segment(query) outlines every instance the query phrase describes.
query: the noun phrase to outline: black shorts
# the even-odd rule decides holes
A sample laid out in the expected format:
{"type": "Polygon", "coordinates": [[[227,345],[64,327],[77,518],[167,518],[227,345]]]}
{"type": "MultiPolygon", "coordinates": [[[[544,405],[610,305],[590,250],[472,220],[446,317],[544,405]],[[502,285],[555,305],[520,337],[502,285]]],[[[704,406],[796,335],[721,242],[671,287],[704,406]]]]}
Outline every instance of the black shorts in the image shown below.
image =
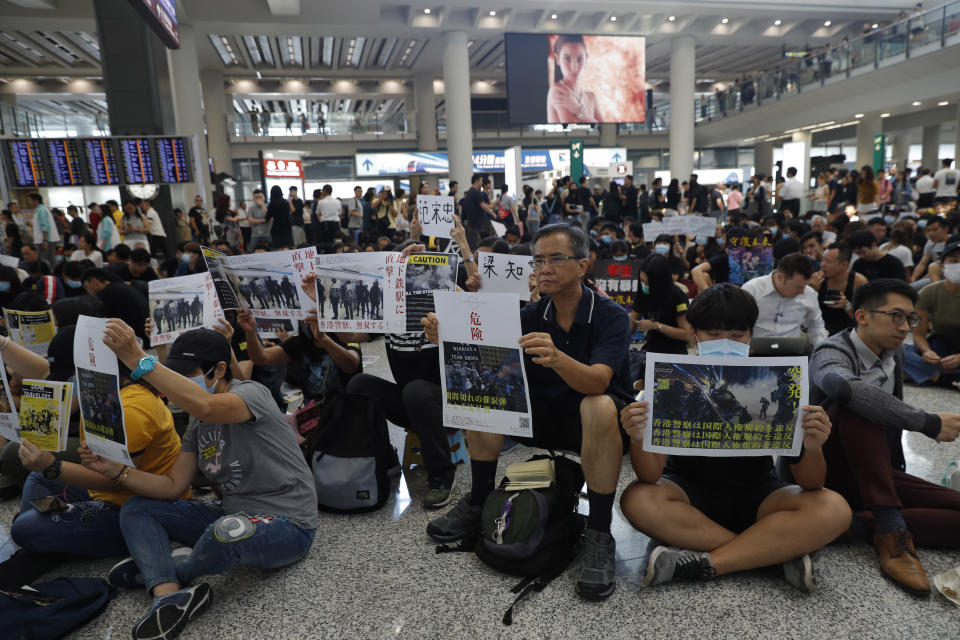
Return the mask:
{"type": "MultiPolygon", "coordinates": [[[[533,437],[525,438],[510,436],[512,440],[524,445],[546,449],[581,452],[582,444],[582,426],[579,403],[558,402],[544,398],[532,397],[531,402],[533,437]]],[[[620,412],[626,405],[625,401],[610,394],[606,394],[614,403],[616,408],[618,428],[621,437],[624,455],[630,450],[630,437],[624,430],[620,421],[620,412]]]]}
{"type": "Polygon", "coordinates": [[[744,488],[717,483],[709,484],[691,480],[677,474],[665,472],[662,477],[678,485],[686,494],[692,505],[713,521],[731,531],[738,534],[756,523],[759,506],[770,494],[791,484],[779,479],[772,473],[752,488],[744,488]]]}

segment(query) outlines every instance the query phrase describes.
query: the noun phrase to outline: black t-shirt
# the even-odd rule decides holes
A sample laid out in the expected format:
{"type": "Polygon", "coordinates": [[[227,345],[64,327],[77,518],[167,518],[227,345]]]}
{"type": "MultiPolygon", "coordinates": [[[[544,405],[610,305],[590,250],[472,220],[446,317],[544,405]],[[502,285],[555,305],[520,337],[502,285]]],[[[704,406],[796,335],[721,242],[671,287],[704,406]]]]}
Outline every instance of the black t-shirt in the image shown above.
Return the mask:
{"type": "Polygon", "coordinates": [[[272,225],[270,230],[271,236],[286,236],[292,234],[291,213],[287,200],[278,199],[271,200],[268,206],[265,218],[268,221],[272,220],[272,225]]]}
{"type": "Polygon", "coordinates": [[[664,469],[664,474],[675,474],[685,479],[707,486],[746,490],[757,489],[774,475],[773,458],[769,456],[747,457],[669,456],[664,469]]]}
{"type": "Polygon", "coordinates": [[[135,276],[130,272],[128,263],[121,262],[109,266],[107,270],[126,282],[135,280],[143,282],[149,282],[160,279],[152,267],[148,266],[139,276],[135,276]]]}
{"type": "Polygon", "coordinates": [[[580,204],[584,206],[584,210],[593,214],[596,214],[596,207],[590,203],[593,196],[591,190],[584,186],[578,188],[578,194],[577,199],[580,204]]]}
{"type": "Polygon", "coordinates": [[[486,194],[479,189],[472,187],[466,191],[461,202],[463,218],[476,230],[481,228],[486,222],[489,216],[481,204],[489,202],[486,194]]]}
{"type": "Polygon", "coordinates": [[[291,222],[292,226],[304,227],[303,215],[304,207],[304,201],[299,198],[294,198],[293,203],[294,209],[291,213],[291,222]]]}
{"type": "Polygon", "coordinates": [[[440,370],[438,354],[438,347],[426,341],[423,332],[413,333],[386,334],[386,352],[391,371],[395,381],[401,389],[414,380],[424,380],[440,384],[440,370]]]}
{"type": "MultiPolygon", "coordinates": [[[[668,304],[661,306],[651,295],[645,294],[638,288],[633,308],[643,318],[674,327],[678,327],[678,316],[685,314],[688,307],[688,300],[686,295],[678,286],[674,285],[670,293],[670,300],[668,304]]],[[[645,351],[662,353],[687,354],[687,341],[673,339],[654,329],[646,332],[646,338],[645,351]]]]}
{"type": "Polygon", "coordinates": [[[855,272],[862,274],[871,282],[877,279],[884,278],[893,278],[902,280],[906,280],[906,271],[902,262],[895,257],[889,254],[885,254],[880,260],[874,261],[865,260],[861,258],[856,261],[851,268],[855,272]]]}
{"type": "Polygon", "coordinates": [[[632,217],[636,219],[638,216],[638,202],[639,192],[636,186],[632,185],[623,189],[623,194],[625,198],[623,205],[622,211],[623,217],[632,217]]]}
{"type": "Polygon", "coordinates": [[[729,258],[725,252],[721,252],[708,260],[710,267],[710,275],[714,284],[725,282],[729,281],[729,258]]]}
{"type": "MultiPolygon", "coordinates": [[[[300,382],[304,397],[308,401],[314,399],[321,403],[335,393],[343,391],[352,376],[362,371],[362,363],[355,373],[348,374],[340,369],[330,355],[324,349],[317,347],[309,336],[311,330],[301,322],[298,335],[290,338],[280,346],[290,359],[299,363],[302,367],[302,378],[300,382]]],[[[329,336],[340,346],[361,354],[359,347],[355,345],[346,345],[334,334],[330,332],[329,336]]]]}
{"type": "Polygon", "coordinates": [[[670,266],[672,274],[677,275],[682,277],[685,271],[684,264],[683,260],[676,256],[671,253],[667,256],[670,266]]]}
{"type": "Polygon", "coordinates": [[[708,203],[710,192],[705,187],[699,186],[691,194],[691,198],[695,198],[692,211],[699,213],[705,213],[708,209],[708,203]]]}
{"type": "MultiPolygon", "coordinates": [[[[824,324],[828,332],[831,336],[847,328],[856,326],[856,322],[848,315],[844,309],[826,305],[827,297],[826,295],[828,287],[825,279],[818,292],[818,299],[824,324]]],[[[848,274],[847,282],[843,292],[848,301],[852,301],[855,278],[855,273],[851,270],[848,274]]]]}
{"type": "Polygon", "coordinates": [[[205,209],[201,207],[192,207],[188,213],[189,217],[194,220],[197,228],[200,233],[207,233],[209,230],[207,222],[206,223],[207,218],[205,209]]]}

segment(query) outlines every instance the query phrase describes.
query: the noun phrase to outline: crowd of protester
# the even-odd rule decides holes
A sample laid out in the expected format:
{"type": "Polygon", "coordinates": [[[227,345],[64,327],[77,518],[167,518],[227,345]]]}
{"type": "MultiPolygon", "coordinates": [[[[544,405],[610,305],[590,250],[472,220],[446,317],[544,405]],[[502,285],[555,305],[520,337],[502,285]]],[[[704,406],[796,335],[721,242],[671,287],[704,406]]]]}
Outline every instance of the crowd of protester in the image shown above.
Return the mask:
{"type": "MultiPolygon", "coordinates": [[[[337,200],[327,185],[306,201],[277,187],[236,205],[223,193],[208,213],[202,197],[164,223],[147,200],[90,204],[86,212],[47,210],[39,196],[31,196],[32,225],[14,202],[3,211],[4,254],[20,259],[17,267],[0,265],[0,307],[52,311],[58,329],[45,359],[0,336],[0,350],[16,391],[19,378],[73,379],[73,329],[79,315],[109,317],[104,342],[117,356],[132,466],[103,460],[79,441],[75,415],[68,450],[61,455],[10,442],[3,447],[0,472],[23,481],[22,502],[10,534],[22,550],[0,568],[30,577],[50,569],[66,554],[127,558],[110,570],[109,581],[116,587],[145,588],[155,601],[134,627],[134,638],[171,637],[210,604],[210,586],[198,579],[240,565],[268,569],[295,564],[307,554],[324,518],[318,517],[312,476],[287,421],[283,382],[301,389],[305,400],[321,403],[342,392],[375,399],[389,419],[419,436],[429,485],[422,507],[433,510],[455,502],[456,475],[443,426],[437,315],[425,318],[422,331],[385,336],[392,381],[363,373],[361,346],[377,336],[320,332],[315,309],[294,334],[262,340],[250,312],[230,312],[212,328],[189,330],[168,348],[149,344],[156,327],[147,307],[148,282],[206,271],[201,245],[236,254],[315,246],[321,252],[457,250],[464,260],[459,288],[483,292],[476,256],[486,251],[532,257],[531,300],[520,311],[534,434],[520,443],[580,452],[590,506],[575,589],[586,600],[606,599],[616,588],[616,563],[611,521],[623,456],[628,454],[637,478],[619,495],[623,513],[632,525],[656,541],[645,578],[649,585],[680,579],[701,580],[756,567],[783,564],[785,579],[804,592],[814,589],[809,553],[841,537],[873,542],[885,574],[915,594],[931,590],[914,545],[960,547],[960,495],[907,474],[900,439],[904,430],[951,442],[960,431],[960,414],[927,412],[903,402],[904,381],[956,390],[960,365],[960,243],[956,172],[946,160],[937,175],[836,170],[817,176],[817,189],[807,190],[791,167],[781,179],[755,175],[748,184],[701,185],[697,177],[635,186],[631,176],[598,189],[566,176],[542,190],[523,184],[515,198],[478,173],[464,192],[451,182],[459,216],[451,242],[422,236],[415,194],[356,189],[353,199],[337,200]],[[815,401],[803,409],[803,450],[787,463],[789,479],[776,474],[772,458],[669,457],[644,451],[642,444],[648,406],[637,360],[643,353],[748,355],[754,337],[804,338],[815,401]],[[751,234],[772,248],[773,270],[739,286],[731,283],[727,238],[751,234]],[[632,309],[626,311],[599,286],[598,260],[640,260],[632,309]],[[687,214],[715,217],[715,235],[644,237],[643,224],[687,214]],[[65,518],[35,508],[37,499],[57,495],[83,517],[65,518]],[[846,381],[846,400],[827,411],[819,405],[829,392],[829,373],[846,381]],[[193,500],[204,485],[215,487],[218,503],[193,500]]],[[[446,543],[478,530],[484,502],[494,488],[504,436],[468,432],[471,489],[426,528],[432,538],[446,543]]],[[[302,285],[317,299],[310,275],[302,285]]],[[[425,183],[416,192],[436,193],[425,183]]]]}

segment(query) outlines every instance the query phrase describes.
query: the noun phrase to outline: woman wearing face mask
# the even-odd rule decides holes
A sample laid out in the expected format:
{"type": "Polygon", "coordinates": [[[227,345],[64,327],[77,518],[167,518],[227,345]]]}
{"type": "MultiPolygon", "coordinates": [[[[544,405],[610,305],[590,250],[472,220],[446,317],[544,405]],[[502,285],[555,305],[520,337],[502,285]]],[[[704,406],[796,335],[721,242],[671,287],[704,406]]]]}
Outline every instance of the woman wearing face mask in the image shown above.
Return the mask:
{"type": "Polygon", "coordinates": [[[202,256],[202,251],[200,245],[195,242],[191,242],[184,245],[184,250],[181,256],[181,264],[177,267],[176,276],[190,275],[207,271],[206,263],[202,256]]]}
{"type": "Polygon", "coordinates": [[[133,377],[142,378],[192,416],[178,456],[167,470],[152,472],[127,467],[95,456],[87,447],[80,447],[84,465],[137,497],[127,501],[120,513],[120,528],[132,557],[111,568],[108,581],[120,588],[144,588],[155,598],[148,612],[133,626],[133,638],[171,637],[211,604],[210,585],[194,582],[202,576],[223,573],[238,565],[267,570],[288,566],[301,560],[311,547],[318,522],[314,480],[292,431],[267,388],[256,382],[231,379],[231,348],[227,338],[210,329],[188,330],[174,342],[163,365],[142,351],[131,328],[115,318],[108,322],[103,339],[125,366],[133,368],[133,377]],[[223,495],[220,507],[191,501],[182,498],[197,473],[202,473],[223,495]],[[192,548],[171,553],[171,539],[192,548]]]}
{"type": "Polygon", "coordinates": [[[674,281],[677,281],[679,278],[687,269],[685,262],[678,254],[682,249],[683,244],[672,236],[664,234],[660,234],[656,239],[654,243],[654,254],[665,256],[669,263],[673,276],[674,281]]]}
{"type": "Polygon", "coordinates": [[[714,237],[702,236],[695,236],[695,244],[688,248],[686,252],[686,261],[691,269],[698,265],[707,261],[722,250],[714,237]]]}
{"type": "Polygon", "coordinates": [[[916,384],[935,383],[948,388],[959,379],[960,361],[960,235],[952,237],[941,254],[940,262],[944,280],[930,284],[922,289],[916,308],[921,321],[913,330],[914,346],[907,349],[904,371],[916,384]]]}
{"type": "Polygon", "coordinates": [[[14,298],[25,290],[17,274],[17,271],[10,266],[0,266],[0,307],[9,307],[9,305],[14,298]]]}
{"type": "Polygon", "coordinates": [[[690,329],[686,319],[688,300],[686,294],[674,283],[669,262],[663,255],[652,255],[644,262],[640,275],[639,289],[630,315],[632,331],[638,329],[646,333],[646,342],[642,351],[663,353],[686,354],[690,333],[690,329]]]}

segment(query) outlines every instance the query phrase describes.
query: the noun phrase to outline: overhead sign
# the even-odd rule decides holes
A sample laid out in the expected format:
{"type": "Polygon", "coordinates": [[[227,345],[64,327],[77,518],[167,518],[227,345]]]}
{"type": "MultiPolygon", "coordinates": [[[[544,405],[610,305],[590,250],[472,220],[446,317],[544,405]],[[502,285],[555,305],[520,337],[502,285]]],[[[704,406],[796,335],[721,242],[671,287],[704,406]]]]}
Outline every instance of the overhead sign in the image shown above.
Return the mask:
{"type": "Polygon", "coordinates": [[[132,4],[144,18],[168,48],[179,49],[180,45],[180,40],[177,16],[176,15],[175,0],[131,0],[132,4]]]}
{"type": "MultiPolygon", "coordinates": [[[[372,152],[355,154],[356,176],[404,175],[413,174],[449,174],[448,154],[444,152],[393,152],[381,153],[372,152]]],[[[569,172],[570,148],[532,148],[521,150],[521,171],[526,172],[535,172],[556,170],[569,172]]],[[[614,163],[626,163],[626,148],[622,147],[583,149],[583,162],[586,167],[606,167],[614,163]]],[[[482,173],[503,172],[506,166],[504,150],[478,150],[473,153],[473,171],[482,173]]]]}
{"type": "Polygon", "coordinates": [[[298,160],[272,159],[264,159],[263,161],[265,178],[303,178],[302,162],[298,160]]]}

